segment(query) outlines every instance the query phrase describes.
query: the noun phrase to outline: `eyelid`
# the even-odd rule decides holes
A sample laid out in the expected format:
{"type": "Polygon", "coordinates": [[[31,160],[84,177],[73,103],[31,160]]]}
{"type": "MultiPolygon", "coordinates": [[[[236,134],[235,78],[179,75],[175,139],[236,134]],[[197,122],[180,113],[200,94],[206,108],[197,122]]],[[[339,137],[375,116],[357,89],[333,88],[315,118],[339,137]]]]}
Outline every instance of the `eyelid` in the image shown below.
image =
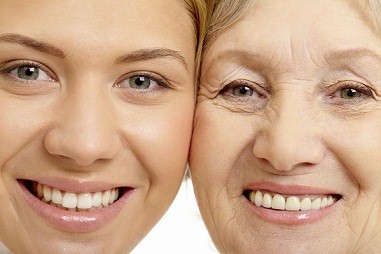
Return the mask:
{"type": "Polygon", "coordinates": [[[174,87],[164,78],[160,75],[152,72],[144,71],[135,71],[124,75],[116,81],[115,86],[118,87],[118,83],[119,84],[135,76],[143,76],[148,78],[154,81],[160,86],[164,88],[166,88],[170,89],[174,87]]]}
{"type": "MultiPolygon", "coordinates": [[[[58,79],[54,72],[44,64],[35,61],[29,60],[12,60],[6,62],[0,66],[0,75],[4,76],[6,75],[8,76],[12,70],[25,66],[29,66],[38,68],[45,72],[50,77],[52,82],[56,82],[58,79]]],[[[45,82],[43,81],[29,80],[17,79],[13,77],[12,77],[15,81],[27,83],[36,82],[45,82]]]]}

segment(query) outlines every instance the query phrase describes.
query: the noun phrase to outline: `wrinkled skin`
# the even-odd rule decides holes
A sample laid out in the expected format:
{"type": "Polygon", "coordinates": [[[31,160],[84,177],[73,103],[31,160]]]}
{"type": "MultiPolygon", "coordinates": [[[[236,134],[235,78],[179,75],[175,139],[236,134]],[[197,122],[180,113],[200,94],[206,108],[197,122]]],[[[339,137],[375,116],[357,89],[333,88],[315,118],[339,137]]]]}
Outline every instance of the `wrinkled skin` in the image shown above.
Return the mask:
{"type": "Polygon", "coordinates": [[[381,253],[381,38],[376,35],[363,6],[352,1],[259,1],[240,21],[239,21],[222,32],[206,51],[202,67],[201,84],[195,115],[195,124],[191,147],[190,164],[197,198],[203,218],[220,253],[381,253]],[[265,182],[277,186],[299,186],[322,189],[342,197],[318,219],[295,223],[267,219],[253,211],[259,210],[243,194],[247,186],[265,182]]]}

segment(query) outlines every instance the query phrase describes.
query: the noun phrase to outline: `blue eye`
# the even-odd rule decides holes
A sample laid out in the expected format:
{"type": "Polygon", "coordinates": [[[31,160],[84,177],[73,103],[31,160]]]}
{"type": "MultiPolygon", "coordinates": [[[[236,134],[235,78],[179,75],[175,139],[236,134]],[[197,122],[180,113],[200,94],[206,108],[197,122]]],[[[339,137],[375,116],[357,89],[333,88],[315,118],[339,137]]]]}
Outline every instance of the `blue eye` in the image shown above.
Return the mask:
{"type": "Polygon", "coordinates": [[[29,81],[49,81],[53,79],[44,71],[40,68],[32,65],[23,65],[25,66],[20,66],[11,70],[10,74],[17,79],[29,81]]]}
{"type": "Polygon", "coordinates": [[[234,87],[232,90],[233,95],[241,97],[248,97],[252,96],[254,92],[253,89],[247,86],[236,86],[238,87],[234,87]]]}

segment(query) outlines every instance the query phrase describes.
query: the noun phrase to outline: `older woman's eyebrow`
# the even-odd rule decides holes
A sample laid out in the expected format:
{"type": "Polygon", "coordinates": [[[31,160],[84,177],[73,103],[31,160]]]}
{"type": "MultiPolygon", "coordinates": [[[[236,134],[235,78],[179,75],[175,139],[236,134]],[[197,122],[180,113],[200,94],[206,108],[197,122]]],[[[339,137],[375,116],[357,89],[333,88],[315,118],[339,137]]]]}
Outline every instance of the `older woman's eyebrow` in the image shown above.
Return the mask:
{"type": "Polygon", "coordinates": [[[180,54],[180,52],[171,49],[165,48],[145,48],[147,49],[142,49],[135,51],[127,53],[121,57],[117,58],[116,63],[126,63],[144,61],[155,59],[164,58],[172,58],[178,61],[182,65],[189,71],[188,66],[183,55],[180,54]]]}
{"type": "Polygon", "coordinates": [[[359,47],[360,48],[355,48],[336,50],[327,53],[325,57],[326,60],[328,61],[347,60],[351,60],[363,58],[367,58],[374,59],[381,62],[381,56],[377,53],[367,48],[359,47]]]}
{"type": "Polygon", "coordinates": [[[265,52],[260,52],[262,51],[257,52],[253,51],[239,50],[236,49],[232,50],[227,50],[223,51],[214,57],[210,64],[210,66],[211,66],[220,61],[222,61],[229,60],[227,61],[235,60],[240,62],[244,62],[250,65],[255,65],[259,68],[263,68],[267,67],[272,60],[272,58],[269,58],[267,53],[265,52]]]}
{"type": "Polygon", "coordinates": [[[65,58],[66,54],[60,49],[48,43],[37,40],[23,35],[12,33],[6,33],[0,35],[0,43],[14,43],[22,45],[31,48],[35,50],[55,56],[59,58],[65,58]]]}

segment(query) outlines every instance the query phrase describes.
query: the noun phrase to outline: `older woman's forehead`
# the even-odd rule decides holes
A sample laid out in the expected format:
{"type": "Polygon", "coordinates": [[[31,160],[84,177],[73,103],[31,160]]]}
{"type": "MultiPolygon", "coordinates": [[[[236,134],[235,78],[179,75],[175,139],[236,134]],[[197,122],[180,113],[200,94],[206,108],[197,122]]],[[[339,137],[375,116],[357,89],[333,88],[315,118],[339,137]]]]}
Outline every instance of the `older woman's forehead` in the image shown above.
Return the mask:
{"type": "Polygon", "coordinates": [[[339,4],[335,5],[337,11],[333,12],[326,5],[309,3],[298,9],[291,4],[275,2],[272,6],[270,1],[256,7],[241,20],[223,32],[206,51],[204,57],[205,61],[203,65],[205,70],[217,63],[223,61],[250,62],[258,66],[288,68],[306,67],[306,59],[312,58],[312,62],[323,64],[331,63],[335,59],[340,60],[349,52],[345,58],[349,61],[360,58],[362,54],[358,54],[366,51],[377,58],[381,55],[381,43],[370,25],[362,19],[360,11],[348,5],[339,4]]]}

